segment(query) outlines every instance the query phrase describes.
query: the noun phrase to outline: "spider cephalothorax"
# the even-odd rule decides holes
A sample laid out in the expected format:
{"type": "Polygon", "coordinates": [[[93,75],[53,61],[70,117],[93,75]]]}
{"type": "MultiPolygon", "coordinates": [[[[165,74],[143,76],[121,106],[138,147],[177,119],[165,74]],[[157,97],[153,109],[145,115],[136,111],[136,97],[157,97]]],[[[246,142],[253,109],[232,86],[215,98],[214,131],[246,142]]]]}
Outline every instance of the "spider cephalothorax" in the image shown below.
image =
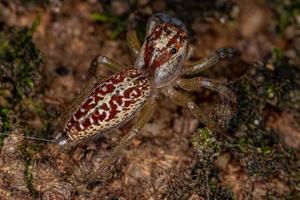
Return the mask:
{"type": "Polygon", "coordinates": [[[162,87],[167,85],[175,79],[180,74],[185,57],[188,42],[187,31],[185,27],[182,22],[174,18],[172,18],[164,14],[160,13],[151,17],[149,20],[147,28],[148,28],[146,38],[135,62],[135,67],[138,68],[143,69],[148,77],[153,80],[155,87],[162,87]]]}

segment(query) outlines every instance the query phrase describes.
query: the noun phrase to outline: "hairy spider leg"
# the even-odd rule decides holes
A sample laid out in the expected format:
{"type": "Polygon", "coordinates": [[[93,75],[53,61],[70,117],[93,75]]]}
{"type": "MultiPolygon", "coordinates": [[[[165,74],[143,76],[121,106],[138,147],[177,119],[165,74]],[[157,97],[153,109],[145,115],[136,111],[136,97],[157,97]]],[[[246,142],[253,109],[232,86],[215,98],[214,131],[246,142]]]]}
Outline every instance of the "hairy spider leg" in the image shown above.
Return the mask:
{"type": "Polygon", "coordinates": [[[99,168],[92,172],[88,179],[88,183],[94,182],[97,178],[98,176],[102,174],[119,158],[123,155],[123,150],[129,145],[132,140],[140,131],[143,127],[148,121],[151,117],[156,106],[156,102],[154,98],[152,96],[145,104],[142,109],[140,113],[141,113],[136,123],[127,134],[123,137],[119,143],[112,151],[102,162],[99,168]]]}
{"type": "Polygon", "coordinates": [[[215,80],[203,77],[196,77],[194,78],[188,79],[182,78],[178,79],[177,82],[178,86],[185,90],[190,92],[194,91],[198,91],[201,88],[205,88],[218,93],[223,97],[227,99],[230,102],[232,102],[232,104],[236,104],[236,97],[233,91],[228,88],[221,83],[215,80]]]}
{"type": "Polygon", "coordinates": [[[220,95],[222,102],[226,104],[230,104],[230,116],[231,118],[235,112],[236,114],[237,105],[236,96],[233,91],[228,88],[222,84],[214,80],[208,78],[202,77],[194,77],[196,78],[187,79],[181,78],[177,80],[177,83],[179,87],[185,90],[190,92],[193,91],[199,91],[199,89],[204,88],[216,92],[220,95]]]}
{"type": "Polygon", "coordinates": [[[235,55],[239,53],[235,50],[231,48],[221,48],[219,49],[210,55],[201,59],[200,60],[193,63],[192,64],[185,67],[182,72],[182,75],[190,76],[195,75],[206,70],[211,67],[218,63],[219,61],[227,58],[231,58],[235,56],[235,55]]]}
{"type": "Polygon", "coordinates": [[[128,21],[127,32],[126,37],[128,46],[130,50],[134,57],[138,57],[137,56],[141,48],[141,45],[138,39],[137,33],[136,29],[137,21],[138,20],[136,14],[133,14],[129,16],[128,21]]]}
{"type": "Polygon", "coordinates": [[[106,67],[108,69],[113,72],[117,72],[127,68],[129,68],[123,64],[122,64],[114,59],[113,59],[101,54],[98,54],[92,61],[90,66],[89,70],[88,70],[90,74],[95,76],[97,69],[102,65],[106,67]]]}
{"type": "Polygon", "coordinates": [[[176,104],[182,107],[184,107],[188,109],[193,116],[206,126],[212,129],[215,129],[216,125],[211,121],[207,115],[203,114],[199,106],[190,98],[181,92],[176,90],[172,87],[171,86],[163,89],[163,93],[168,97],[176,104]]]}

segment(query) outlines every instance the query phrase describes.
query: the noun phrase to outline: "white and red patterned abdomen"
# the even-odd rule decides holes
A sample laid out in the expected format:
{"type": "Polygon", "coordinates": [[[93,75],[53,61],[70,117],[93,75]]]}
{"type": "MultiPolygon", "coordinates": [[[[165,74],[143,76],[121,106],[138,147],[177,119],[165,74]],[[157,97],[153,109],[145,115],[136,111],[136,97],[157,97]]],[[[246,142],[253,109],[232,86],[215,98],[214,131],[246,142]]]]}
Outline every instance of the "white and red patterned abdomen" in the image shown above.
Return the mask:
{"type": "Polygon", "coordinates": [[[69,140],[75,141],[108,131],[128,121],[135,112],[142,107],[151,94],[151,85],[148,79],[143,74],[141,70],[135,69],[128,69],[115,74],[110,77],[106,80],[97,84],[93,90],[83,102],[77,110],[73,113],[72,118],[68,121],[64,131],[69,140]]]}

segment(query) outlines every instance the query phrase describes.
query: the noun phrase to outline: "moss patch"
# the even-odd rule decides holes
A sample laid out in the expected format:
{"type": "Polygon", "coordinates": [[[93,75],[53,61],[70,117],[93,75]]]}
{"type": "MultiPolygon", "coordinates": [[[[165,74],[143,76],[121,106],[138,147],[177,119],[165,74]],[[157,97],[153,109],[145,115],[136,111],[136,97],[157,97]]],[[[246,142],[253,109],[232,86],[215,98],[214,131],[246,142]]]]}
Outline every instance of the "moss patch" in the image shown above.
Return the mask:
{"type": "Polygon", "coordinates": [[[286,27],[295,23],[296,21],[296,16],[300,14],[300,1],[298,0],[268,0],[269,4],[273,11],[275,15],[275,19],[276,19],[274,22],[276,31],[281,34],[285,31],[286,27]]]}
{"type": "Polygon", "coordinates": [[[0,33],[0,67],[2,75],[1,81],[7,83],[11,83],[12,89],[12,93],[14,96],[13,100],[16,102],[26,96],[29,96],[33,89],[37,80],[39,77],[40,65],[42,62],[42,58],[40,53],[37,49],[32,41],[32,35],[36,28],[38,24],[38,19],[31,28],[25,28],[21,29],[13,28],[5,28],[5,30],[0,33]]]}
{"type": "Polygon", "coordinates": [[[38,193],[34,188],[32,183],[33,177],[31,170],[33,159],[33,155],[38,152],[41,151],[42,147],[40,146],[34,145],[30,145],[24,144],[20,146],[20,150],[22,155],[22,157],[25,163],[25,168],[24,175],[26,180],[27,187],[34,198],[36,198],[38,197],[38,193]]]}
{"type": "MultiPolygon", "coordinates": [[[[0,66],[1,80],[2,84],[0,89],[4,91],[9,91],[9,95],[5,95],[6,92],[0,93],[0,95],[7,103],[0,105],[1,132],[7,133],[12,127],[10,119],[18,113],[17,111],[13,110],[15,106],[20,104],[22,100],[34,94],[34,92],[38,85],[38,81],[40,77],[40,69],[42,61],[42,56],[32,41],[32,35],[39,23],[39,17],[32,26],[33,27],[20,29],[18,28],[3,27],[3,29],[0,33],[0,66]]],[[[1,145],[4,136],[0,136],[0,143],[1,145]]]]}
{"type": "MultiPolygon", "coordinates": [[[[1,107],[0,109],[0,113],[1,129],[2,129],[1,132],[7,134],[9,130],[11,125],[10,124],[10,111],[9,109],[5,107],[1,107]]],[[[4,137],[6,136],[4,135],[0,135],[0,146],[2,146],[4,137]]]]}
{"type": "MultiPolygon", "coordinates": [[[[274,49],[272,56],[266,63],[258,63],[251,68],[243,77],[232,85],[237,95],[238,111],[235,118],[231,121],[228,134],[220,134],[212,132],[205,128],[199,129],[198,132],[192,140],[192,143],[200,156],[199,162],[197,169],[202,171],[200,176],[199,184],[195,188],[202,191],[206,182],[207,187],[206,192],[202,196],[210,191],[212,196],[217,195],[224,189],[219,185],[218,176],[218,171],[214,165],[214,161],[218,154],[223,151],[230,152],[234,160],[239,161],[244,170],[249,177],[254,177],[266,181],[270,180],[279,174],[288,185],[291,190],[290,194],[294,199],[297,192],[297,183],[299,183],[299,171],[297,149],[292,149],[282,144],[277,133],[267,127],[267,123],[269,116],[274,112],[289,111],[297,116],[300,112],[300,108],[297,94],[300,92],[300,70],[295,66],[289,65],[289,60],[285,57],[280,49],[274,49]],[[271,64],[273,67],[266,67],[271,64]]],[[[272,195],[277,197],[281,195],[273,191],[272,195]]]]}

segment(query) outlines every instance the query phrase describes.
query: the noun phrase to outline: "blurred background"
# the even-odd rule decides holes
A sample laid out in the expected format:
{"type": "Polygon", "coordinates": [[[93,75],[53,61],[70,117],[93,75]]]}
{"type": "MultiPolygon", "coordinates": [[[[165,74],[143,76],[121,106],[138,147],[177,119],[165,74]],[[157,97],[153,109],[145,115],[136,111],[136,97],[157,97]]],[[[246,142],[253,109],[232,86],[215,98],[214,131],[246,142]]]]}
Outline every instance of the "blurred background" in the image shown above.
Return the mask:
{"type": "MultiPolygon", "coordinates": [[[[188,1],[178,0],[74,0],[70,1],[56,0],[0,0],[0,131],[11,136],[0,136],[0,199],[148,199],[300,199],[300,173],[299,168],[300,124],[300,0],[192,0],[188,1]],[[233,47],[239,50],[240,56],[230,60],[223,61],[201,75],[222,81],[236,93],[238,102],[238,111],[222,133],[214,133],[203,126],[184,109],[171,104],[169,99],[159,95],[158,108],[150,122],[145,126],[140,134],[125,151],[125,156],[99,181],[87,186],[83,180],[90,171],[97,168],[102,159],[118,142],[126,133],[134,121],[113,133],[77,146],[69,152],[62,151],[57,145],[23,139],[12,135],[24,135],[50,139],[57,128],[58,116],[68,114],[69,106],[87,81],[89,67],[92,59],[99,53],[103,54],[129,66],[133,65],[134,59],[129,50],[126,41],[127,18],[131,15],[137,15],[137,31],[140,42],[144,40],[146,22],[151,15],[159,10],[184,21],[189,30],[192,51],[187,64],[202,58],[222,47],[233,47]]],[[[222,120],[224,109],[218,95],[204,89],[192,95],[204,112],[222,120]]],[[[97,73],[104,77],[112,73],[101,67],[97,73]]]]}

